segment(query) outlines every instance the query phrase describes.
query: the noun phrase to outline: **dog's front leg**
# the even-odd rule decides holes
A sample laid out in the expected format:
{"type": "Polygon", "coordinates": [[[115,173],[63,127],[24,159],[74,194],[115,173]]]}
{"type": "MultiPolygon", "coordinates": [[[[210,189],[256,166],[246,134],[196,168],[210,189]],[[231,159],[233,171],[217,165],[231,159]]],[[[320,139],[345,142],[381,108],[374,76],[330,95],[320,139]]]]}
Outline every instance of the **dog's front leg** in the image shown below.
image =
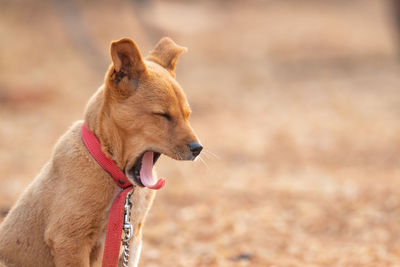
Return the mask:
{"type": "Polygon", "coordinates": [[[132,258],[130,258],[128,266],[131,267],[137,267],[138,265],[139,260],[141,252],[142,246],[142,236],[140,232],[139,236],[134,238],[134,240],[132,240],[132,248],[130,256],[132,258]]]}
{"type": "MultiPolygon", "coordinates": [[[[138,265],[139,260],[141,252],[142,246],[142,242],[141,233],[137,236],[133,236],[129,243],[129,257],[128,266],[131,267],[137,267],[138,265]]],[[[119,259],[119,263],[118,266],[122,267],[123,265],[123,252],[122,253],[119,259]]],[[[123,250],[123,248],[122,247],[122,252],[123,250]]]]}

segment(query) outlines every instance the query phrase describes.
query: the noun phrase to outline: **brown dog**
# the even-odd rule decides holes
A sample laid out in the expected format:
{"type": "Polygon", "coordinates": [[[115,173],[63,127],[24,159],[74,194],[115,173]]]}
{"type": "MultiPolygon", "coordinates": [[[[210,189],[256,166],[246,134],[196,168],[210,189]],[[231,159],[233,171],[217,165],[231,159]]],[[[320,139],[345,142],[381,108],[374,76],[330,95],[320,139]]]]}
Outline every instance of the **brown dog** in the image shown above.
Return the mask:
{"type": "MultiPolygon", "coordinates": [[[[161,153],[177,160],[193,160],[200,152],[202,148],[188,121],[190,110],[185,95],[176,80],[174,72],[178,55],[187,50],[177,45],[169,38],[163,38],[146,58],[142,58],[139,49],[131,39],[125,38],[111,43],[111,53],[112,63],[105,77],[105,84],[96,92],[87,105],[85,116],[86,125],[99,139],[102,150],[124,172],[134,185],[132,200],[131,220],[134,226],[134,236],[130,242],[131,252],[129,266],[137,266],[141,247],[142,225],[154,197],[154,190],[149,189],[155,184],[154,176],[147,170],[146,177],[142,177],[141,169],[146,157],[152,156],[156,159],[161,153]]],[[[0,266],[36,267],[57,266],[101,266],[107,220],[112,201],[121,190],[106,171],[98,165],[89,153],[81,138],[81,127],[83,122],[79,120],[61,138],[56,145],[51,158],[21,197],[0,226],[0,266]]]]}

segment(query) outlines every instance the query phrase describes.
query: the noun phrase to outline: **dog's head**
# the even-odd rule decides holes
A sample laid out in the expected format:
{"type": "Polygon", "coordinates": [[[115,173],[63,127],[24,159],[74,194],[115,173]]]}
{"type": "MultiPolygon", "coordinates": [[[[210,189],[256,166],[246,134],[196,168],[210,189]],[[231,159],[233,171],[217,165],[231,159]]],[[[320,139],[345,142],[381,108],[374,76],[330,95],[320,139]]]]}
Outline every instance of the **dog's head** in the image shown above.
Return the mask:
{"type": "Polygon", "coordinates": [[[162,38],[147,57],[143,58],[135,42],[127,37],[111,43],[111,51],[112,64],[106,76],[104,99],[99,122],[112,121],[113,129],[107,129],[110,135],[118,135],[120,142],[118,153],[122,154],[124,171],[131,180],[140,185],[155,188],[161,187],[160,180],[157,185],[152,176],[152,166],[162,153],[176,160],[194,160],[200,153],[202,149],[198,139],[189,123],[190,108],[185,95],[175,78],[175,69],[178,56],[187,49],[176,44],[169,38],[162,38]]]}

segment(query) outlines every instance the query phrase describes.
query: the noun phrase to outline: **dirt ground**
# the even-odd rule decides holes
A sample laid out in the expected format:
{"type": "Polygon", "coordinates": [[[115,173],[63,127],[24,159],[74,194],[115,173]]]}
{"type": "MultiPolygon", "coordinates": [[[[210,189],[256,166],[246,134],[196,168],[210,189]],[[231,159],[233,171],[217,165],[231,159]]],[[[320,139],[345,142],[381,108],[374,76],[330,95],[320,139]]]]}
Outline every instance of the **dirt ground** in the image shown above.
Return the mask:
{"type": "Polygon", "coordinates": [[[400,266],[400,54],[389,3],[383,0],[281,1],[112,1],[52,2],[32,1],[4,1],[0,10],[0,202],[0,210],[3,216],[47,160],[58,137],[76,120],[81,119],[86,101],[102,83],[104,73],[109,63],[108,46],[111,41],[127,35],[137,41],[144,54],[164,35],[171,36],[177,43],[190,48],[178,61],[177,78],[186,92],[193,111],[191,120],[206,149],[202,154],[203,161],[177,162],[164,157],[157,163],[159,175],[167,178],[167,186],[158,193],[144,229],[144,246],[139,266],[400,266]]]}

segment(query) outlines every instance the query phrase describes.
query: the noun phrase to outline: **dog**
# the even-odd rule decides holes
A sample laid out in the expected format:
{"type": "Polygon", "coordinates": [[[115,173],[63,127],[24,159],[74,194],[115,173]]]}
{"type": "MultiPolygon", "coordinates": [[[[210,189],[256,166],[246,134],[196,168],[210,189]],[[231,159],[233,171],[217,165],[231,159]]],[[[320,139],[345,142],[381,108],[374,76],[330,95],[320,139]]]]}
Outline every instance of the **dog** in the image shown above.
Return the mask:
{"type": "MultiPolygon", "coordinates": [[[[83,122],[100,142],[102,152],[116,164],[134,186],[132,195],[131,222],[133,226],[133,238],[129,241],[130,253],[129,266],[137,266],[141,251],[142,237],[142,227],[155,195],[153,188],[158,188],[153,168],[153,164],[161,154],[177,160],[194,160],[200,153],[203,147],[189,123],[190,108],[186,96],[176,80],[175,70],[178,56],[188,49],[178,45],[168,37],[163,37],[146,58],[142,56],[135,42],[128,37],[112,42],[110,48],[112,62],[105,76],[105,82],[89,100],[84,115],[84,121],[78,121],[60,138],[55,146],[50,159],[37,176],[21,196],[0,225],[0,266],[14,267],[83,266],[101,266],[103,254],[108,215],[113,201],[121,190],[107,172],[97,164],[82,141],[81,131],[83,122]],[[141,168],[147,168],[145,178],[141,168]]],[[[118,266],[122,266],[122,259],[120,255],[118,266]]]]}

